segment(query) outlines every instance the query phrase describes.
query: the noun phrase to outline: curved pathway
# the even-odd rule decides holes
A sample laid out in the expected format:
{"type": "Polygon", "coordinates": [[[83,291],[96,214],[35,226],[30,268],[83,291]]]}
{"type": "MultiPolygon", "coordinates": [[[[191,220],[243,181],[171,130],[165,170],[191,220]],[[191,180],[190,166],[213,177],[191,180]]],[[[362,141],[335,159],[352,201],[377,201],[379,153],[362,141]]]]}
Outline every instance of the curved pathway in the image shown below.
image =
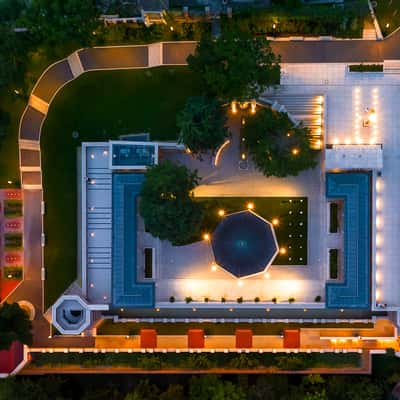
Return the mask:
{"type": "MultiPolygon", "coordinates": [[[[77,50],[68,57],[49,66],[40,77],[33,89],[27,106],[20,120],[19,133],[19,146],[21,185],[24,190],[25,232],[25,279],[8,300],[15,301],[26,299],[43,311],[42,295],[44,274],[43,261],[43,249],[41,245],[41,236],[43,225],[41,214],[41,203],[43,199],[40,147],[41,129],[51,103],[58,91],[65,85],[85,72],[100,70],[147,68],[169,65],[186,65],[186,57],[195,51],[196,42],[166,42],[146,45],[132,46],[98,47],[77,50]]],[[[316,41],[275,41],[270,44],[275,54],[280,54],[283,63],[373,62],[381,62],[388,60],[400,59],[400,30],[382,41],[348,40],[316,41]]],[[[38,311],[36,327],[42,332],[45,327],[42,315],[38,311]]],[[[39,340],[44,342],[45,335],[34,335],[39,340]]]]}

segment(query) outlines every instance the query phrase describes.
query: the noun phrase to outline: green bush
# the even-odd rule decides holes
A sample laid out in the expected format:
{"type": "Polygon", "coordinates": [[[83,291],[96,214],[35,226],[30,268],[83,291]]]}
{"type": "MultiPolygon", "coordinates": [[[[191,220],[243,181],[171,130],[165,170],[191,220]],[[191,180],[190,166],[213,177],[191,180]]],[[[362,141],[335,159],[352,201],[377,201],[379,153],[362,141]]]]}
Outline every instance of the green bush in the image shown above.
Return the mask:
{"type": "Polygon", "coordinates": [[[338,249],[329,249],[329,261],[330,275],[330,279],[337,279],[338,277],[338,249]]]}
{"type": "Polygon", "coordinates": [[[330,203],[330,219],[329,232],[332,233],[337,233],[338,231],[338,204],[336,203],[330,203]]]}
{"type": "Polygon", "coordinates": [[[383,72],[383,65],[381,64],[359,64],[355,65],[350,65],[349,67],[349,71],[352,72],[383,72]]]}
{"type": "Polygon", "coordinates": [[[185,302],[188,303],[192,302],[193,301],[192,297],[188,296],[185,298],[185,302]]]}

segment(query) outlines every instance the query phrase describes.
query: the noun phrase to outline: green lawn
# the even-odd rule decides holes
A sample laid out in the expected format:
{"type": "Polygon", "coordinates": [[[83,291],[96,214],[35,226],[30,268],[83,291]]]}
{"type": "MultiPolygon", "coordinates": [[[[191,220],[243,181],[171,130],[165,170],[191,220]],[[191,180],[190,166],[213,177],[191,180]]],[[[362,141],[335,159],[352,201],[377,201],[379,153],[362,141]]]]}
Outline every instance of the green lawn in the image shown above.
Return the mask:
{"type": "Polygon", "coordinates": [[[242,197],[220,197],[216,198],[196,198],[205,205],[205,213],[206,217],[203,224],[202,232],[208,232],[212,233],[221,218],[218,214],[218,210],[224,210],[226,214],[244,210],[249,202],[254,205],[254,211],[264,218],[271,222],[277,219],[277,223],[274,227],[280,248],[284,249],[285,253],[278,255],[272,264],[279,265],[307,265],[307,237],[308,205],[307,198],[303,197],[250,197],[246,198],[242,197]]]}
{"type": "Polygon", "coordinates": [[[185,67],[164,68],[140,70],[93,72],[84,75],[67,85],[57,96],[51,106],[46,120],[43,126],[41,141],[43,172],[44,196],[46,203],[45,229],[47,244],[45,251],[45,264],[47,271],[47,278],[45,288],[45,300],[47,306],[51,305],[76,277],[77,231],[77,180],[77,149],[82,141],[94,141],[114,139],[122,134],[140,132],[150,132],[151,139],[168,140],[176,138],[175,114],[183,107],[186,97],[200,93],[200,85],[195,76],[185,67]],[[72,138],[73,130],[79,132],[79,139],[72,138]]]}
{"type": "Polygon", "coordinates": [[[278,335],[282,334],[284,329],[299,328],[316,328],[320,327],[327,328],[344,328],[361,329],[372,328],[374,324],[353,323],[355,324],[335,323],[316,324],[308,323],[297,324],[295,323],[181,323],[177,322],[173,323],[137,323],[133,322],[121,323],[115,323],[106,319],[99,327],[97,331],[98,335],[135,335],[139,334],[140,329],[156,329],[158,334],[163,335],[173,334],[178,335],[183,335],[187,334],[187,330],[193,328],[202,328],[207,335],[234,335],[236,329],[252,329],[254,335],[278,335]]]}
{"type": "Polygon", "coordinates": [[[400,26],[400,0],[377,0],[377,6],[375,9],[375,13],[377,17],[380,27],[384,36],[386,36],[395,30],[400,26]]]}

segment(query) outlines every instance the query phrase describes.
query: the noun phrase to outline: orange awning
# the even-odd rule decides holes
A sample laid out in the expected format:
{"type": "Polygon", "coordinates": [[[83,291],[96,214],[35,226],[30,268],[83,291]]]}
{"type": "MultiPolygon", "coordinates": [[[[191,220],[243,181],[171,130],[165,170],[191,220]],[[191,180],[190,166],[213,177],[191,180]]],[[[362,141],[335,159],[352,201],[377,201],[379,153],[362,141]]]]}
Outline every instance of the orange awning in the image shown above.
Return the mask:
{"type": "Polygon", "coordinates": [[[141,329],[140,332],[140,347],[143,348],[156,348],[157,346],[157,333],[155,329],[141,329]]]}
{"type": "Polygon", "coordinates": [[[284,332],[284,347],[287,348],[299,348],[300,346],[300,330],[298,329],[285,329],[284,332]]]}
{"type": "Polygon", "coordinates": [[[188,332],[188,348],[204,348],[204,333],[203,329],[189,329],[188,332]]]}
{"type": "Polygon", "coordinates": [[[235,334],[236,336],[236,348],[251,348],[252,346],[252,338],[253,334],[251,329],[237,329],[235,334]]]}

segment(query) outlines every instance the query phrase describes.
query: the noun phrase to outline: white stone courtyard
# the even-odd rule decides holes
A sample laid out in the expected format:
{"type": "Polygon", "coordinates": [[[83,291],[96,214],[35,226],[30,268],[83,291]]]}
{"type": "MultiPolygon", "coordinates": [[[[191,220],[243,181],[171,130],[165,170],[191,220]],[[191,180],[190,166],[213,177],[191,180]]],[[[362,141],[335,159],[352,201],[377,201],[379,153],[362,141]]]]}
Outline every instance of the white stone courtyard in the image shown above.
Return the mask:
{"type": "MultiPolygon", "coordinates": [[[[157,244],[156,291],[156,302],[165,302],[172,296],[181,301],[188,296],[201,302],[206,297],[220,302],[221,297],[235,301],[239,297],[252,302],[257,295],[263,301],[269,301],[274,297],[286,305],[288,297],[294,297],[297,303],[311,304],[319,294],[324,302],[325,286],[328,274],[327,254],[327,223],[323,160],[320,167],[303,173],[296,177],[284,179],[266,178],[250,167],[248,171],[239,171],[237,165],[237,154],[230,155],[227,149],[219,168],[211,168],[211,160],[191,161],[189,166],[197,168],[203,178],[202,185],[197,188],[196,196],[307,196],[309,201],[308,266],[271,266],[267,278],[262,275],[244,280],[240,283],[223,270],[212,271],[211,264],[213,257],[211,248],[207,242],[201,242],[181,248],[174,248],[165,241],[157,244]]],[[[382,144],[384,158],[382,176],[377,178],[376,217],[373,222],[376,233],[373,237],[373,254],[377,264],[372,279],[372,304],[385,303],[390,310],[400,305],[398,286],[400,282],[400,270],[396,262],[400,256],[400,250],[397,241],[400,223],[400,216],[397,209],[400,196],[400,165],[398,108],[400,108],[400,76],[377,73],[349,73],[345,64],[287,64],[282,66],[283,74],[279,93],[292,96],[308,94],[325,95],[325,111],[324,144],[382,144]],[[377,116],[369,127],[363,127],[364,117],[372,108],[377,116]]],[[[187,164],[189,159],[182,154],[181,161],[187,164]]]]}

